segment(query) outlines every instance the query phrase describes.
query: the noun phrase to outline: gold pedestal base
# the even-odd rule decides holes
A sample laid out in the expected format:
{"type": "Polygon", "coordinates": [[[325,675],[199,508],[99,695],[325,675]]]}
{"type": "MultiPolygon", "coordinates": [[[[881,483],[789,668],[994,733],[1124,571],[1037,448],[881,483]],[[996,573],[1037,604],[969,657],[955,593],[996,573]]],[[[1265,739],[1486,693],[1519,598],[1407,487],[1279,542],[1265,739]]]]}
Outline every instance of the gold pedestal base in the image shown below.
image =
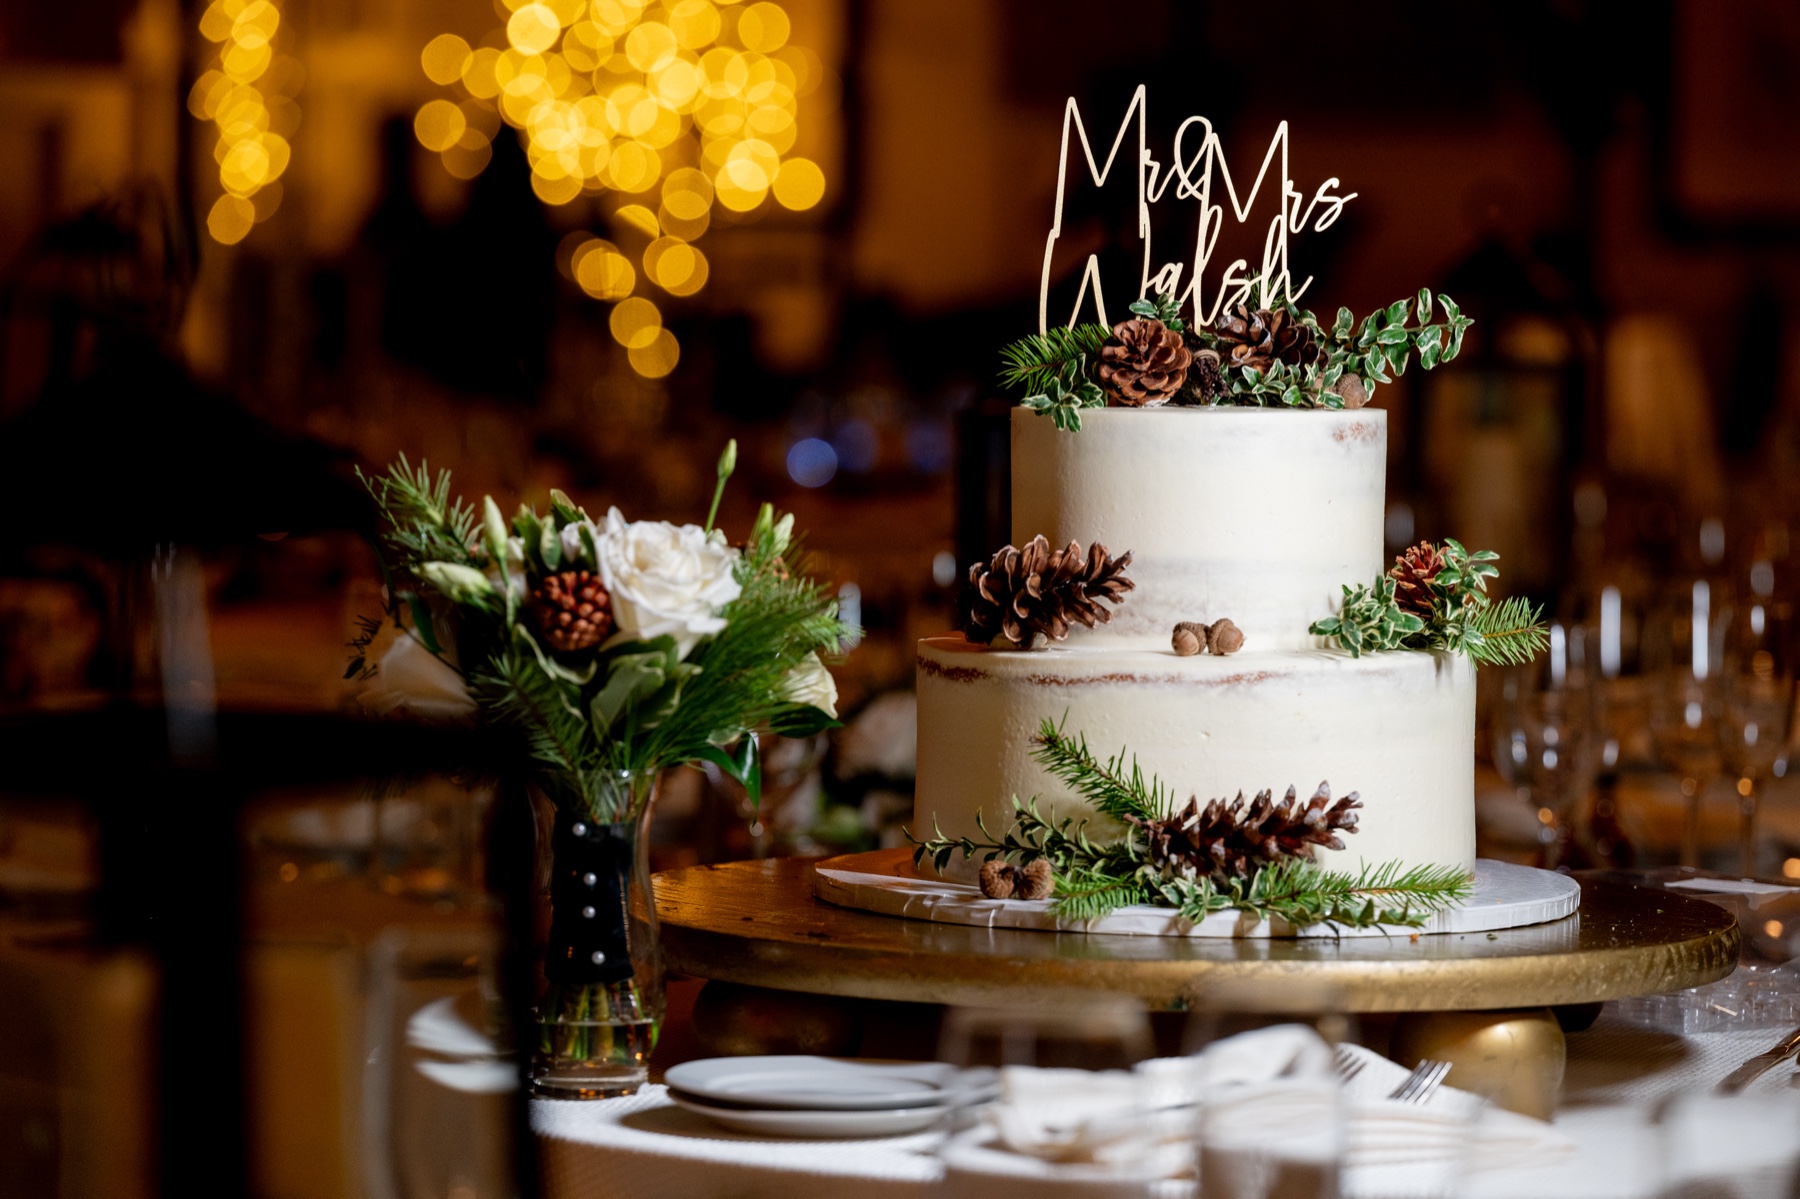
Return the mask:
{"type": "MultiPolygon", "coordinates": [[[[1580,914],[1553,923],[1479,934],[1378,938],[1229,940],[1093,935],[941,924],[834,907],[814,898],[809,863],[785,859],[689,868],[656,876],[656,900],[670,967],[711,981],[695,1016],[698,1029],[716,1051],[854,1052],[866,1056],[929,1056],[939,1004],[1037,1006],[1082,993],[1126,995],[1178,1021],[1194,997],[1224,985],[1253,988],[1269,1011],[1305,1011],[1304,998],[1326,988],[1351,1012],[1394,1016],[1393,1054],[1402,1063],[1426,1056],[1453,1061],[1449,1084],[1489,1095],[1501,1106],[1541,1117],[1553,1112],[1565,1062],[1562,1034],[1548,1005],[1564,1005],[1567,1021],[1605,1000],[1698,986],[1727,976],[1737,964],[1740,936],[1733,913],[1701,900],[1597,877],[1583,877],[1580,914]]],[[[901,872],[911,866],[906,850],[870,854],[872,866],[901,872]]]]}
{"type": "Polygon", "coordinates": [[[1503,1108],[1548,1121],[1555,1112],[1566,1066],[1566,1043],[1556,1015],[1550,1008],[1521,1008],[1496,1011],[1404,1013],[1395,1020],[1390,1051],[1393,1060],[1409,1069],[1424,1059],[1447,1061],[1453,1066],[1444,1084],[1481,1095],[1503,1108]]]}

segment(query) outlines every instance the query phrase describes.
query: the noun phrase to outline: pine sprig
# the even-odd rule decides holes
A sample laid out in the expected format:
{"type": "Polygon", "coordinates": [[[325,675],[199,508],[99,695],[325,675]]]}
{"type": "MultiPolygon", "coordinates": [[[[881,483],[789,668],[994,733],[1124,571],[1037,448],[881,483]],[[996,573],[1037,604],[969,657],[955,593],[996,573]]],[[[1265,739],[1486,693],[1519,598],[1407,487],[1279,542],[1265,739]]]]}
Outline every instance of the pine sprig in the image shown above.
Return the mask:
{"type": "MultiPolygon", "coordinates": [[[[1047,858],[1056,869],[1052,911],[1069,920],[1094,920],[1127,906],[1145,904],[1174,909],[1195,924],[1218,911],[1239,910],[1259,920],[1280,920],[1296,927],[1418,927],[1438,913],[1464,902],[1472,892],[1472,878],[1459,868],[1436,866],[1405,868],[1397,863],[1366,867],[1354,874],[1330,871],[1305,855],[1261,866],[1242,877],[1182,876],[1158,869],[1130,831],[1110,843],[1089,838],[1086,823],[1043,816],[1036,798],[1026,802],[1013,798],[1014,820],[1003,835],[993,835],[978,812],[976,837],[946,837],[939,828],[931,839],[914,840],[914,865],[930,860],[940,873],[957,856],[1023,864],[1047,858]]],[[[1147,777],[1122,752],[1102,765],[1079,735],[1070,739],[1060,727],[1044,721],[1032,755],[1096,808],[1115,812],[1163,810],[1168,792],[1154,774],[1147,777]]]]}
{"type": "Polygon", "coordinates": [[[401,562],[420,563],[438,561],[466,565],[472,563],[478,517],[473,507],[460,497],[450,497],[451,473],[446,469],[433,474],[423,459],[415,469],[403,453],[384,475],[367,477],[358,466],[356,473],[388,524],[382,539],[401,562]]]}
{"type": "Polygon", "coordinates": [[[1130,815],[1148,819],[1158,819],[1169,809],[1173,794],[1153,775],[1146,777],[1133,756],[1128,762],[1124,749],[1102,764],[1096,759],[1082,735],[1066,736],[1062,727],[1046,718],[1034,739],[1033,759],[1103,814],[1119,821],[1130,815]]]}
{"type": "Polygon", "coordinates": [[[1548,646],[1548,635],[1541,619],[1541,608],[1532,606],[1524,597],[1512,597],[1498,605],[1481,609],[1472,615],[1466,623],[1459,647],[1478,663],[1492,665],[1522,665],[1531,661],[1548,646]]]}
{"type": "Polygon", "coordinates": [[[1001,351],[1003,367],[999,378],[1003,387],[1043,388],[1053,378],[1063,375],[1073,363],[1079,367],[1080,360],[1093,357],[1111,334],[1111,330],[1097,322],[1068,327],[1054,327],[1043,333],[1029,335],[1010,344],[1001,351]]]}

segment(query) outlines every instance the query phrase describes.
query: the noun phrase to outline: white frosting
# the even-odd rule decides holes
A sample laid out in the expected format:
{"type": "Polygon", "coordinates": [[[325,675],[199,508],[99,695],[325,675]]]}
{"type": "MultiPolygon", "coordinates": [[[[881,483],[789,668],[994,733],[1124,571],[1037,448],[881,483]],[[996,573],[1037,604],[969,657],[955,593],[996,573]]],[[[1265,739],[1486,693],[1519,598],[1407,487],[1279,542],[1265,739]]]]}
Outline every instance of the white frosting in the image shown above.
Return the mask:
{"type": "Polygon", "coordinates": [[[1137,584],[1109,623],[1092,632],[1077,627],[1070,644],[1109,642],[1164,649],[1176,621],[1230,618],[1245,632],[1247,651],[1311,648],[1310,623],[1337,610],[1343,583],[1370,582],[1383,568],[1386,412],[1368,409],[1341,412],[1230,408],[1099,409],[1082,413],[1082,431],[1061,432],[1050,418],[1019,407],[1012,414],[1013,536],[1018,545],[1041,533],[1055,546],[1100,541],[1115,555],[1132,552],[1128,574],[1137,584]]]}
{"type": "Polygon", "coordinates": [[[1012,822],[1011,797],[1041,797],[1046,815],[1089,817],[1092,811],[1031,759],[1032,738],[1045,718],[1085,735],[1092,751],[1104,758],[1126,748],[1173,789],[1177,803],[1273,789],[1279,797],[1292,784],[1304,798],[1323,780],[1340,796],[1356,790],[1364,804],[1357,834],[1345,836],[1346,850],[1320,858],[1338,870],[1390,862],[1474,866],[1473,761],[1475,695],[1474,667],[1464,658],[1418,652],[1391,652],[1361,657],[1320,650],[1191,657],[1099,645],[1001,653],[946,636],[919,643],[916,834],[976,835],[975,814],[981,812],[991,833],[1002,834],[1012,822]]]}

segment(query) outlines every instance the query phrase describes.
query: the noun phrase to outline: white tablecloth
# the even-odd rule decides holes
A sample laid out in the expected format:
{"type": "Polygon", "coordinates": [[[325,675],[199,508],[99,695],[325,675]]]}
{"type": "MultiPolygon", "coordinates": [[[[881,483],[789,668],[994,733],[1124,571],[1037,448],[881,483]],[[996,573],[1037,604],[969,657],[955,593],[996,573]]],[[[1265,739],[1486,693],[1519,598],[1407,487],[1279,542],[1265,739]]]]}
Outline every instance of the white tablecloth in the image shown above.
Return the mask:
{"type": "MultiPolygon", "coordinates": [[[[728,1132],[672,1105],[661,1086],[650,1086],[631,1098],[592,1102],[540,1101],[533,1104],[533,1122],[543,1148],[547,1191],[555,1199],[809,1199],[813,1196],[930,1199],[938,1177],[936,1132],[876,1140],[804,1141],[769,1139],[728,1132]]],[[[1525,1167],[1483,1180],[1469,1192],[1484,1199],[1636,1199],[1649,1193],[1668,1148],[1666,1131],[1649,1128],[1646,1109],[1672,1094],[1707,1092],[1739,1062],[1779,1041],[1783,1031],[1721,1032],[1682,1037],[1638,1028],[1604,1018],[1591,1030],[1571,1035],[1562,1109],[1556,1121],[1580,1146],[1576,1156],[1541,1168],[1525,1167]],[[1627,1116],[1620,1112],[1622,1104],[1639,1110],[1627,1116]]],[[[1748,1096],[1793,1096],[1794,1067],[1785,1065],[1767,1073],[1745,1092],[1748,1096]]],[[[1766,1188],[1758,1182],[1721,1195],[1760,1196],[1766,1188]]],[[[1785,1184],[1768,1199],[1786,1199],[1785,1184]]],[[[1756,1173],[1767,1163],[1751,1163],[1756,1173]]]]}

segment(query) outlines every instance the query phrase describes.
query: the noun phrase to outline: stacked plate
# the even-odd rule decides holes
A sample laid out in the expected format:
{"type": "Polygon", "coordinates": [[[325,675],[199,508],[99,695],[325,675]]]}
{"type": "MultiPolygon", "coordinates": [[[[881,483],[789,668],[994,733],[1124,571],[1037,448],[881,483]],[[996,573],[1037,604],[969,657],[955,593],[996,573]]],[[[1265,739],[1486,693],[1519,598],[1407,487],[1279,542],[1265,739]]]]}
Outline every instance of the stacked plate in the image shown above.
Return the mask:
{"type": "Polygon", "coordinates": [[[957,1108],[989,1101],[998,1094],[998,1079],[992,1070],[961,1070],[948,1064],[844,1059],[809,1056],[762,1056],[710,1059],[683,1063],[666,1071],[669,1097],[677,1104],[731,1130],[767,1135],[812,1138],[847,1138],[903,1135],[932,1127],[957,1108]]]}

